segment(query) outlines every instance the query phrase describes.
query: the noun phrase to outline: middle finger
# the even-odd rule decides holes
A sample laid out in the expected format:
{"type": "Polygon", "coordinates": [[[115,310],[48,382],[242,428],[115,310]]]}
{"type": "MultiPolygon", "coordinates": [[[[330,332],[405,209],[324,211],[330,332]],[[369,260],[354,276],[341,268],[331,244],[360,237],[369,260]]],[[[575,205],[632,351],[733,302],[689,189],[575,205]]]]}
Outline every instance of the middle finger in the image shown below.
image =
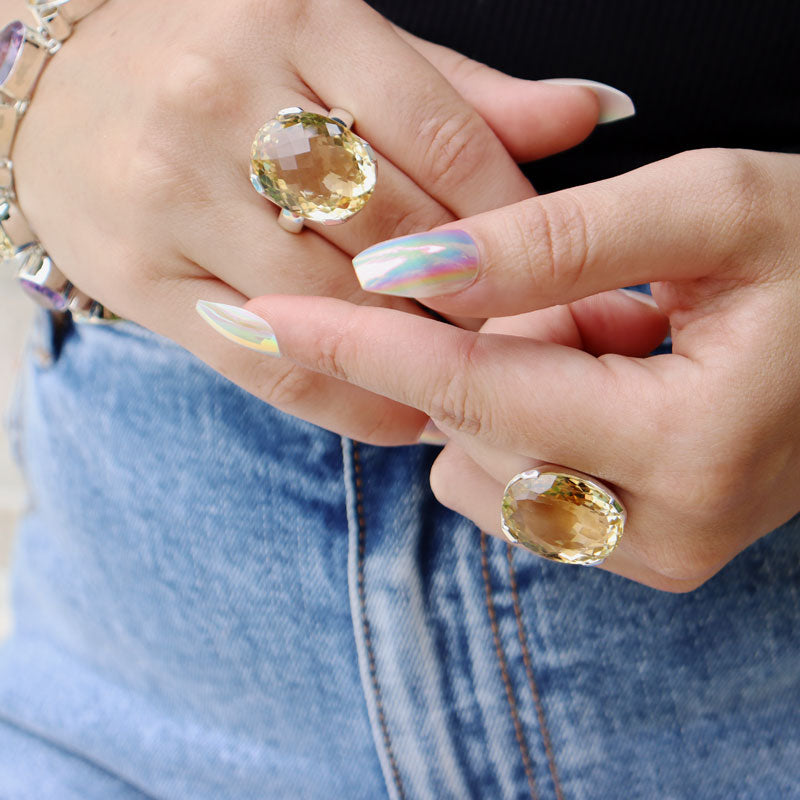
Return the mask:
{"type": "Polygon", "coordinates": [[[356,117],[358,130],[378,150],[386,154],[394,164],[457,217],[468,216],[530,197],[535,193],[507,151],[480,115],[427,60],[397,34],[388,22],[364,3],[350,3],[323,26],[310,23],[305,27],[294,60],[305,82],[326,102],[348,108],[356,117]],[[339,48],[347,41],[348,59],[320,59],[317,54],[339,48]],[[371,30],[370,36],[352,36],[357,30],[371,30]]]}

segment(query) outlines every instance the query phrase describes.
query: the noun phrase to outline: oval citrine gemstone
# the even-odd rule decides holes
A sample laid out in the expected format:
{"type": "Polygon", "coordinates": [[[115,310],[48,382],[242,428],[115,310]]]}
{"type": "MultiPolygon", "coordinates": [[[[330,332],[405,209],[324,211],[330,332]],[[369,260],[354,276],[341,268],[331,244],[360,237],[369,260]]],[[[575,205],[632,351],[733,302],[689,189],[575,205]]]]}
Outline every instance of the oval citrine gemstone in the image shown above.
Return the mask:
{"type": "Polygon", "coordinates": [[[251,156],[251,181],[258,192],[295,216],[326,224],[342,223],[363,208],[373,194],[377,177],[377,164],[370,145],[337,120],[314,113],[297,111],[297,113],[282,114],[262,127],[254,140],[251,156]]]}
{"type": "Polygon", "coordinates": [[[600,563],[612,552],[622,536],[625,522],[625,510],[614,494],[600,483],[587,476],[563,471],[561,468],[548,465],[519,474],[506,487],[502,507],[502,528],[507,538],[548,559],[561,562],[589,565],[600,563]]]}

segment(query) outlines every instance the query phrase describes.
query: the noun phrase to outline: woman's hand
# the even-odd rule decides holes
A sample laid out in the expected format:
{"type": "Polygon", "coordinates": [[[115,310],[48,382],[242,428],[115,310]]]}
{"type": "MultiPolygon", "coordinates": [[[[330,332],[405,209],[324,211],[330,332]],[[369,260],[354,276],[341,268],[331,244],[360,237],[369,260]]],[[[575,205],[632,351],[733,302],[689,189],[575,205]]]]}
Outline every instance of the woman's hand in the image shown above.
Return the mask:
{"type": "Polygon", "coordinates": [[[215,337],[193,312],[198,296],[232,304],[269,292],[325,295],[422,314],[415,302],[362,292],[351,270],[350,256],[377,240],[434,226],[534,195],[514,161],[536,158],[577,143],[597,122],[598,102],[592,91],[517,81],[400,32],[359,0],[236,0],[185,5],[154,0],[111,1],[84,20],[45,72],[15,144],[14,158],[21,207],[56,264],[77,286],[120,315],[176,340],[240,386],[282,409],[336,431],[389,444],[414,436],[419,414],[399,404],[287,363],[268,363],[215,337]],[[296,238],[276,226],[277,209],[255,193],[248,180],[250,146],[257,130],[282,107],[297,106],[324,113],[335,105],[355,114],[357,132],[373,144],[379,159],[379,185],[366,210],[342,227],[314,226],[296,238]]]}
{"type": "MultiPolygon", "coordinates": [[[[800,156],[742,151],[710,150],[681,154],[614,179],[526,201],[457,223],[475,243],[471,254],[463,236],[460,288],[452,294],[425,298],[440,313],[504,316],[546,308],[517,318],[490,320],[482,333],[464,331],[430,320],[318,298],[263,297],[246,306],[273,325],[283,355],[297,363],[420,409],[453,439],[433,468],[432,485],[439,500],[497,534],[503,485],[515,474],[545,461],[591,474],[614,486],[629,511],[625,537],[602,567],[659,589],[682,592],[702,584],[744,548],[800,511],[800,368],[800,156]],[[629,355],[651,347],[658,321],[621,305],[617,314],[586,312],[585,303],[605,304],[609,295],[581,301],[607,289],[646,282],[672,327],[673,353],[644,358],[629,355]],[[564,309],[547,308],[567,303],[580,310],[570,323],[564,309]],[[474,254],[472,283],[464,278],[474,254]]],[[[417,262],[404,285],[424,277],[425,263],[417,262]]],[[[427,240],[429,253],[441,232],[434,231],[427,240]]],[[[374,268],[380,260],[373,252],[365,258],[374,268]]]]}

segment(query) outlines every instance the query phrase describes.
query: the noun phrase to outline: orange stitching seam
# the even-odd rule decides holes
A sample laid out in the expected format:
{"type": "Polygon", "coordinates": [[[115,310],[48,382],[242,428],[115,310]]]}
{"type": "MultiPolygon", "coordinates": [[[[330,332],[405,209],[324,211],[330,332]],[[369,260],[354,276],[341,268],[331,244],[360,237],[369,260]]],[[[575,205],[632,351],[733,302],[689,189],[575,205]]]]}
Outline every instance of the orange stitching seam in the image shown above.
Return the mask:
{"type": "Polygon", "coordinates": [[[548,762],[557,800],[564,800],[556,765],[552,745],[540,696],[534,674],[522,618],[516,574],[513,564],[513,547],[508,545],[507,554],[514,611],[517,622],[518,633],[526,674],[533,698],[548,762]]]}
{"type": "Polygon", "coordinates": [[[353,440],[353,457],[355,476],[357,504],[357,514],[359,531],[358,548],[358,576],[357,580],[361,622],[368,656],[370,676],[376,702],[384,745],[386,749],[398,795],[402,800],[406,797],[400,773],[393,749],[386,719],[371,637],[371,630],[366,610],[365,571],[366,528],[364,514],[362,469],[358,444],[353,440]]]}
{"type": "Polygon", "coordinates": [[[481,554],[481,565],[490,622],[495,648],[499,663],[516,737],[529,787],[531,796],[535,800],[539,800],[533,770],[533,766],[527,744],[525,740],[519,715],[509,676],[505,655],[501,644],[489,573],[487,547],[487,534],[482,531],[480,540],[481,554]]]}

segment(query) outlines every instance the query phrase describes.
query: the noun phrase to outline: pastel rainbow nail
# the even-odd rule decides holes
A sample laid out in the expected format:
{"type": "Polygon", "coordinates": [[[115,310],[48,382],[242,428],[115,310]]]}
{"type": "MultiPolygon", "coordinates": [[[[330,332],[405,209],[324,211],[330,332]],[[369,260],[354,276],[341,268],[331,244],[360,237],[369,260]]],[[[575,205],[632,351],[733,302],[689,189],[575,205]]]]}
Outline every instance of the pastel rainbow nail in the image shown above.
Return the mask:
{"type": "Polygon", "coordinates": [[[268,355],[277,357],[281,356],[275,334],[270,325],[260,317],[240,307],[208,301],[201,300],[196,303],[196,310],[203,320],[224,337],[242,346],[268,355]]]}
{"type": "Polygon", "coordinates": [[[659,308],[656,301],[651,294],[640,291],[628,289],[618,289],[617,291],[630,298],[657,309],[659,308]]]}
{"type": "Polygon", "coordinates": [[[604,124],[624,119],[633,116],[636,112],[634,103],[628,95],[613,86],[592,80],[575,78],[556,78],[540,80],[537,82],[561,86],[576,86],[586,88],[592,91],[598,99],[600,110],[598,124],[604,124]]]}
{"type": "Polygon", "coordinates": [[[418,443],[427,445],[442,446],[446,445],[450,438],[438,428],[432,420],[429,420],[419,437],[418,443]]]}
{"type": "Polygon", "coordinates": [[[468,287],[475,279],[479,270],[478,250],[474,240],[465,232],[458,229],[416,234],[391,240],[374,246],[362,252],[353,259],[356,274],[363,288],[371,292],[405,297],[424,298],[452,293],[468,287]]]}

